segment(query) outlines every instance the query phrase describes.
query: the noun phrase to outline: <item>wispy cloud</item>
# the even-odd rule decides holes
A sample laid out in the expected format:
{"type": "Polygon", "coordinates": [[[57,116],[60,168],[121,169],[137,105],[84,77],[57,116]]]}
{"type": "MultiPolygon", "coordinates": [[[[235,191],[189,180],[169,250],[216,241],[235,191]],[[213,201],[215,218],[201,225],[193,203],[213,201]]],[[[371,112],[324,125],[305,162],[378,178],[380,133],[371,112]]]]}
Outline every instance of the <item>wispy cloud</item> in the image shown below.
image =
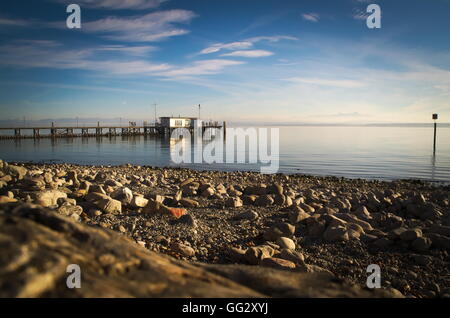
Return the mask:
{"type": "Polygon", "coordinates": [[[141,55],[153,49],[150,47],[146,47],[100,46],[91,48],[73,49],[64,49],[60,43],[52,41],[27,41],[23,40],[17,42],[0,46],[0,64],[25,68],[42,68],[65,69],[77,69],[89,71],[96,71],[119,74],[147,74],[158,71],[164,70],[169,68],[168,64],[160,63],[155,64],[144,60],[137,60],[132,56],[141,55]],[[107,59],[99,60],[95,58],[98,52],[114,51],[116,57],[113,59],[107,59]]]}
{"type": "Polygon", "coordinates": [[[75,69],[105,74],[126,75],[151,76],[155,77],[176,79],[187,78],[202,75],[216,74],[222,72],[226,67],[243,64],[245,62],[225,59],[216,59],[196,61],[187,65],[173,65],[166,63],[154,63],[140,57],[154,49],[150,46],[100,46],[88,48],[76,49],[66,49],[59,43],[51,41],[24,41],[24,40],[0,46],[0,65],[11,67],[32,68],[75,69]],[[114,52],[113,57],[105,58],[99,58],[98,54],[102,52],[114,52]]]}
{"type": "MultiPolygon", "coordinates": [[[[160,4],[167,0],[77,0],[76,3],[83,7],[103,9],[109,9],[113,10],[120,9],[135,9],[137,10],[153,8],[160,6],[160,4]]],[[[74,3],[74,0],[52,0],[59,3],[68,4],[74,3]]]]}
{"type": "Polygon", "coordinates": [[[353,80],[330,79],[312,78],[292,77],[294,78],[288,78],[287,80],[291,82],[306,84],[316,85],[321,86],[326,86],[344,88],[357,88],[361,87],[366,86],[364,82],[353,80]]]}
{"type": "Polygon", "coordinates": [[[228,53],[222,54],[221,56],[241,57],[254,58],[271,56],[275,53],[269,51],[263,50],[237,50],[239,51],[235,51],[228,53]]]}
{"type": "Polygon", "coordinates": [[[110,45],[108,46],[101,46],[97,49],[98,51],[109,52],[114,52],[125,53],[130,55],[141,56],[145,56],[149,54],[151,52],[157,49],[156,47],[152,46],[134,46],[114,45],[110,45]]]}
{"type": "Polygon", "coordinates": [[[339,118],[356,118],[367,117],[371,117],[371,115],[365,114],[363,114],[359,112],[340,112],[338,113],[331,114],[315,115],[316,116],[320,117],[339,118]]]}
{"type": "Polygon", "coordinates": [[[368,13],[364,10],[358,8],[354,8],[353,11],[352,15],[353,19],[358,20],[367,20],[369,13],[368,13]]]}
{"type": "Polygon", "coordinates": [[[319,14],[315,13],[304,13],[306,14],[302,14],[303,19],[304,19],[311,22],[317,22],[321,19],[320,18],[319,14]]]}
{"type": "Polygon", "coordinates": [[[217,43],[210,46],[200,51],[200,54],[208,54],[218,52],[222,50],[243,50],[252,48],[255,44],[262,41],[272,42],[277,42],[281,40],[298,40],[298,38],[290,36],[281,35],[277,36],[261,36],[249,38],[244,40],[226,43],[217,43]]]}
{"type": "MultiPolygon", "coordinates": [[[[161,11],[154,12],[139,16],[134,16],[120,17],[112,16],[93,21],[83,22],[81,30],[83,32],[97,34],[110,40],[126,42],[151,42],[160,41],[170,37],[182,35],[189,33],[189,30],[178,26],[180,24],[186,24],[196,17],[195,13],[188,10],[175,9],[171,10],[161,11]]],[[[62,29],[66,29],[65,22],[60,22],[56,23],[51,23],[50,26],[62,29]]]]}
{"type": "Polygon", "coordinates": [[[212,59],[210,60],[195,61],[192,65],[170,69],[166,71],[160,72],[156,74],[164,77],[175,78],[184,78],[193,76],[202,75],[216,74],[222,71],[225,67],[239,65],[245,63],[241,61],[235,61],[223,59],[212,59]]]}
{"type": "Polygon", "coordinates": [[[225,43],[226,44],[221,43],[217,43],[211,46],[204,49],[199,53],[201,54],[208,54],[217,52],[224,49],[228,50],[245,49],[251,48],[254,44],[248,41],[239,41],[241,42],[237,42],[225,43]]]}
{"type": "Polygon", "coordinates": [[[21,27],[25,27],[30,25],[31,23],[31,21],[20,19],[13,19],[5,17],[0,16],[0,26],[8,26],[21,27]]]}
{"type": "Polygon", "coordinates": [[[252,43],[256,43],[261,41],[276,42],[283,40],[288,40],[295,41],[299,39],[296,37],[283,35],[279,35],[277,36],[259,36],[246,39],[246,41],[248,41],[252,43]]]}

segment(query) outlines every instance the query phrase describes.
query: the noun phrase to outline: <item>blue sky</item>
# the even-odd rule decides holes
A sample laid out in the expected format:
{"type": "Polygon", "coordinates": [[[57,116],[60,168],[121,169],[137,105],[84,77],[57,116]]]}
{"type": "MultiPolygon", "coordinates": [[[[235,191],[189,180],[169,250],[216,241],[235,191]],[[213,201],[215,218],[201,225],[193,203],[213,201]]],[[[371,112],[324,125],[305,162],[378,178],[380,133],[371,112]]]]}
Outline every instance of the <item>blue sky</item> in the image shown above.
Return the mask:
{"type": "Polygon", "coordinates": [[[124,118],[142,120],[153,120],[153,102],[158,103],[158,115],[197,115],[195,104],[202,104],[202,117],[229,121],[333,123],[430,122],[431,113],[438,112],[442,121],[450,121],[450,0],[372,0],[299,0],[295,1],[249,0],[165,0],[40,0],[5,0],[0,3],[0,113],[3,120],[22,118],[37,120],[45,118],[124,118]],[[380,5],[382,12],[382,29],[368,29],[366,25],[366,8],[371,2],[380,5]],[[66,28],[66,5],[76,3],[81,6],[82,29],[66,28]]]}

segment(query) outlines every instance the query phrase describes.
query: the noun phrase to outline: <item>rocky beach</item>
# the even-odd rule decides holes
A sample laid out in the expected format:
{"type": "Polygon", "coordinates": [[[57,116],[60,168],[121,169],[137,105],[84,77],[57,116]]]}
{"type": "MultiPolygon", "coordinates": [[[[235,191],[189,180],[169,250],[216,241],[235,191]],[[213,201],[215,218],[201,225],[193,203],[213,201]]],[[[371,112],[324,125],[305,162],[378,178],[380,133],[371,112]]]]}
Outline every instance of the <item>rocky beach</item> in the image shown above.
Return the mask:
{"type": "Polygon", "coordinates": [[[0,265],[0,296],[5,297],[133,297],[412,297],[423,298],[450,297],[450,186],[411,180],[385,181],[280,174],[266,175],[253,172],[225,172],[126,165],[118,166],[84,166],[69,164],[6,163],[0,160],[0,242],[2,254],[0,265]],[[65,286],[66,265],[73,263],[81,264],[86,287],[73,291],[65,286]],[[381,289],[366,289],[369,264],[379,265],[381,272],[381,289]]]}

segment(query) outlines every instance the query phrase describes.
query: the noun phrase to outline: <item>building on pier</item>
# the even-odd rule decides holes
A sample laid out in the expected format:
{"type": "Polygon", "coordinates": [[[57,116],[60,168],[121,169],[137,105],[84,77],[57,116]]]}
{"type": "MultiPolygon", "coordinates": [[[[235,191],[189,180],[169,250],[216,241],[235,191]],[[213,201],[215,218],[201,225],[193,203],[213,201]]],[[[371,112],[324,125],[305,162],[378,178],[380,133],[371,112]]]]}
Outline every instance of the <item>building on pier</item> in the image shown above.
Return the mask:
{"type": "Polygon", "coordinates": [[[160,123],[161,127],[166,128],[191,128],[195,127],[198,121],[198,119],[194,117],[160,117],[160,123]]]}

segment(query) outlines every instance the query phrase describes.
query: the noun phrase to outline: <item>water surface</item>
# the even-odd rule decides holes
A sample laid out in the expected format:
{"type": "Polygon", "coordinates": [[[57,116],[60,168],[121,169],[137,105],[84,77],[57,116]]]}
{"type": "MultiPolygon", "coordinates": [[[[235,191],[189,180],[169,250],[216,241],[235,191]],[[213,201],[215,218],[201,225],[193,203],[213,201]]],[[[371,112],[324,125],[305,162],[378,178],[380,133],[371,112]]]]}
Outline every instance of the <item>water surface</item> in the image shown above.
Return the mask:
{"type": "MultiPolygon", "coordinates": [[[[298,127],[280,127],[280,143],[279,172],[318,175],[330,175],[356,178],[383,179],[387,180],[408,178],[450,182],[450,127],[438,128],[437,149],[435,157],[432,150],[433,132],[432,127],[344,127],[300,126],[298,127]]],[[[146,136],[128,137],[118,137],[86,138],[31,139],[13,140],[0,140],[0,158],[9,161],[66,162],[89,165],[117,165],[126,163],[155,166],[179,166],[171,161],[171,151],[176,143],[167,138],[146,136]]],[[[203,164],[184,165],[196,169],[239,170],[260,170],[261,164],[203,164]]]]}

